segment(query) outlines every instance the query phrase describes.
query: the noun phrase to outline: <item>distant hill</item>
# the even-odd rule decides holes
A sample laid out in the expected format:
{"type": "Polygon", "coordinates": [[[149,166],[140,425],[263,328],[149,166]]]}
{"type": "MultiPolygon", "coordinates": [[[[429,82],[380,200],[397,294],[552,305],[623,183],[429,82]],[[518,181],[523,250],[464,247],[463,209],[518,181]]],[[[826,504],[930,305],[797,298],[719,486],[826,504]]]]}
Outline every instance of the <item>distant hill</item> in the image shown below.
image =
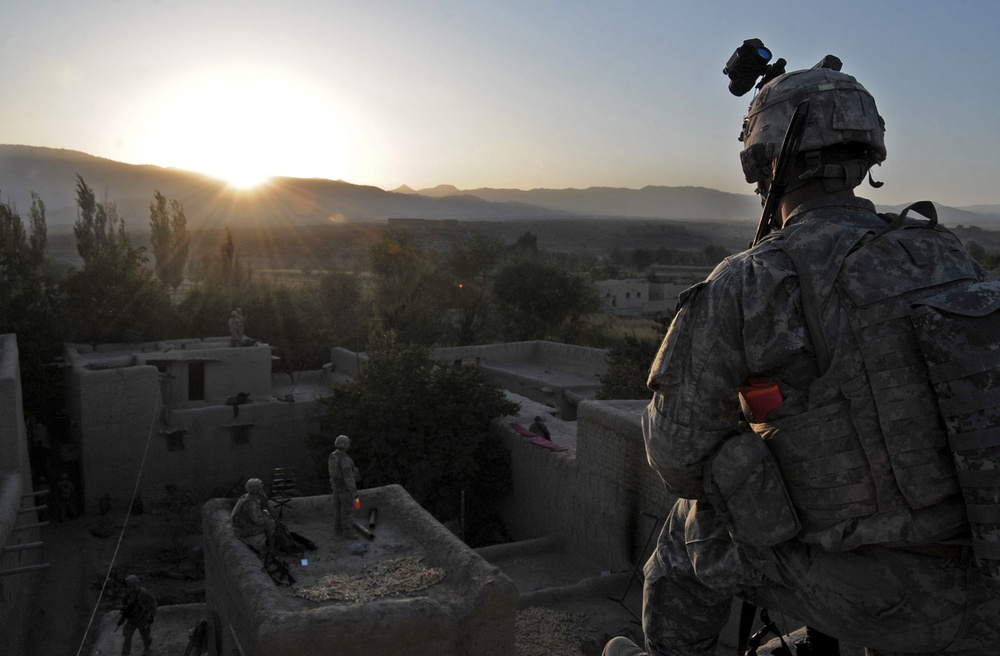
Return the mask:
{"type": "Polygon", "coordinates": [[[719,220],[753,220],[760,211],[759,199],[755,195],[729,193],[702,187],[683,187],[649,186],[639,189],[603,187],[592,187],[584,189],[538,189],[526,190],[481,188],[461,191],[449,185],[439,186],[414,192],[431,197],[447,197],[460,194],[469,194],[494,202],[520,202],[585,216],[617,216],[641,218],[660,218],[684,220],[714,219],[719,220]]]}
{"type": "MultiPolygon", "coordinates": [[[[703,187],[682,187],[648,186],[641,189],[594,187],[583,189],[539,189],[527,190],[483,188],[463,191],[449,185],[440,185],[417,191],[406,188],[407,192],[441,198],[451,195],[469,194],[496,202],[523,202],[576,215],[607,217],[661,218],[680,220],[712,220],[746,222],[753,222],[759,219],[761,209],[758,197],[754,195],[734,194],[703,187]]],[[[941,223],[948,226],[965,225],[1000,230],[1000,205],[981,205],[957,208],[936,204],[941,223]]],[[[877,207],[882,212],[899,212],[905,205],[877,207]]]]}
{"type": "MultiPolygon", "coordinates": [[[[76,219],[75,178],[79,173],[100,199],[113,200],[130,231],[148,230],[149,206],[155,189],[183,203],[190,228],[317,225],[332,221],[383,222],[388,218],[452,219],[471,221],[533,220],[612,217],[690,221],[732,221],[753,224],[760,214],[759,200],[754,195],[729,193],[701,187],[648,186],[641,189],[594,187],[583,189],[537,189],[527,190],[482,188],[464,191],[448,184],[417,191],[404,186],[390,192],[376,187],[322,179],[276,178],[270,184],[252,192],[240,192],[227,187],[224,182],[197,173],[148,165],[130,165],[69,150],[0,144],[0,199],[13,202],[23,215],[31,205],[30,192],[37,192],[46,205],[48,226],[56,231],[68,229],[76,219]]],[[[978,206],[962,209],[939,206],[940,220],[947,226],[962,224],[1000,230],[1000,206],[978,206]]]]}
{"type": "Polygon", "coordinates": [[[439,219],[492,220],[566,217],[561,211],[529,206],[521,202],[490,201],[468,195],[439,198],[390,192],[374,187],[320,179],[276,178],[268,185],[250,193],[233,190],[221,181],[196,173],[147,165],[130,165],[74,151],[26,146],[0,145],[0,199],[12,201],[23,215],[31,205],[31,191],[38,193],[45,205],[49,228],[70,227],[76,219],[76,175],[80,174],[99,198],[114,201],[129,230],[148,229],[149,207],[155,190],[183,203],[190,228],[217,228],[226,224],[244,226],[260,225],[281,226],[320,224],[330,221],[373,222],[393,217],[439,219]]]}

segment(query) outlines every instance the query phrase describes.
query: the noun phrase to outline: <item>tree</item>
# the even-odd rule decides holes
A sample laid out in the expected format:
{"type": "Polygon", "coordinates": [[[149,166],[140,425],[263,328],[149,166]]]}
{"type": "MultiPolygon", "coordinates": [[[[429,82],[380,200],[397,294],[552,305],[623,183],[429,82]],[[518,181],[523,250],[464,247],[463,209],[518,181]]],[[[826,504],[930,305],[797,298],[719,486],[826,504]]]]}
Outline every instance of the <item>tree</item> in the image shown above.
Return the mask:
{"type": "Polygon", "coordinates": [[[35,271],[39,271],[45,259],[45,253],[47,246],[47,227],[45,213],[45,205],[37,193],[31,191],[32,204],[29,211],[30,227],[29,247],[30,255],[30,264],[35,271]]]}
{"type": "Polygon", "coordinates": [[[116,205],[109,201],[98,203],[94,192],[85,182],[81,176],[77,174],[77,195],[78,217],[74,225],[77,250],[85,265],[99,257],[107,257],[112,259],[129,256],[128,251],[132,250],[124,225],[124,221],[119,218],[116,205]]]}
{"type": "Polygon", "coordinates": [[[190,238],[183,206],[176,200],[169,200],[169,211],[167,198],[157,190],[154,193],[154,201],[150,205],[150,240],[154,258],[154,267],[158,278],[175,292],[183,281],[185,267],[189,252],[190,238]]]}
{"type": "Polygon", "coordinates": [[[332,272],[321,275],[315,294],[316,310],[309,315],[319,324],[315,326],[328,351],[331,345],[338,345],[355,350],[364,349],[364,338],[370,333],[371,316],[362,304],[362,285],[357,275],[345,272],[332,272]]]}
{"type": "Polygon", "coordinates": [[[496,300],[504,339],[518,341],[537,339],[549,339],[572,341],[582,328],[584,317],[600,310],[603,305],[596,286],[586,277],[572,273],[560,265],[550,262],[517,258],[501,266],[493,281],[493,295],[496,300]]]}
{"type": "Polygon", "coordinates": [[[110,202],[97,203],[93,192],[78,174],[77,182],[78,219],[74,226],[78,252],[84,261],[84,269],[72,271],[61,286],[65,311],[64,322],[68,340],[90,343],[151,341],[169,336],[175,324],[174,311],[166,292],[145,267],[145,248],[132,246],[124,226],[124,221],[118,217],[115,204],[110,202]]]}
{"type": "Polygon", "coordinates": [[[527,231],[519,236],[515,244],[515,250],[523,252],[526,251],[532,253],[537,253],[538,249],[537,242],[537,236],[529,231],[527,231]]]}
{"type": "Polygon", "coordinates": [[[606,400],[629,399],[651,399],[652,393],[646,385],[650,368],[659,348],[659,341],[642,339],[626,334],[621,341],[608,349],[606,373],[600,377],[602,386],[595,396],[598,399],[606,400]]]}
{"type": "Polygon", "coordinates": [[[352,383],[335,388],[329,397],[321,401],[321,424],[325,433],[312,441],[318,460],[325,464],[336,434],[347,434],[352,440],[352,452],[367,487],[396,483],[406,488],[415,499],[442,520],[454,519],[461,490],[470,500],[493,499],[510,487],[509,457],[488,429],[492,420],[517,412],[518,408],[479,368],[433,361],[428,348],[400,343],[392,333],[379,333],[370,340],[365,364],[352,383]]]}
{"type": "Polygon", "coordinates": [[[433,253],[423,252],[406,234],[388,233],[370,247],[369,254],[373,279],[371,288],[374,314],[384,330],[391,331],[403,342],[427,345],[434,344],[441,335],[444,321],[438,289],[435,278],[435,259],[433,253]]]}
{"type": "Polygon", "coordinates": [[[58,355],[65,337],[59,332],[56,317],[60,315],[55,304],[57,295],[52,292],[52,283],[45,271],[47,236],[45,206],[39,196],[33,192],[29,218],[30,226],[27,232],[17,211],[11,203],[0,203],[0,334],[12,333],[17,335],[22,387],[25,410],[36,416],[49,416],[60,403],[63,382],[56,368],[46,366],[58,355]]]}
{"type": "Polygon", "coordinates": [[[454,245],[444,260],[440,277],[444,284],[440,296],[445,306],[454,318],[454,343],[465,345],[481,343],[493,335],[493,307],[492,280],[500,263],[504,248],[501,241],[477,235],[467,242],[454,245]]]}

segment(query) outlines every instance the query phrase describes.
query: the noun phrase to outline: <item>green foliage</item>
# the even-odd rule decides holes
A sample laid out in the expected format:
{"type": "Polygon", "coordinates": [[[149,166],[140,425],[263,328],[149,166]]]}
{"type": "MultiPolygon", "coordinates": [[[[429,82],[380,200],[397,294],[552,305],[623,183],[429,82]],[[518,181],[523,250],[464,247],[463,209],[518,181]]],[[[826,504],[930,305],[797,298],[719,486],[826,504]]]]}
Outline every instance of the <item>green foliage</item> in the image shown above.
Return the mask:
{"type": "Polygon", "coordinates": [[[175,323],[175,316],[169,297],[145,266],[145,249],[133,247],[113,203],[97,203],[93,192],[81,177],[77,176],[78,219],[74,227],[78,252],[84,261],[84,269],[71,271],[61,286],[66,340],[87,343],[136,342],[156,340],[169,336],[175,323]]]}
{"type": "Polygon", "coordinates": [[[125,252],[93,258],[82,270],[72,271],[61,286],[63,297],[68,340],[92,344],[122,342],[126,343],[158,340],[172,336],[176,322],[174,309],[164,288],[144,266],[145,258],[141,249],[128,248],[125,252]]]}
{"type": "Polygon", "coordinates": [[[175,291],[183,281],[185,268],[189,252],[190,238],[183,206],[176,199],[169,202],[157,189],[154,193],[154,201],[150,205],[150,240],[154,258],[154,266],[158,279],[175,291]]]}
{"type": "Polygon", "coordinates": [[[364,338],[370,333],[371,315],[363,304],[362,285],[357,275],[344,272],[322,274],[314,296],[315,309],[311,314],[319,324],[315,326],[325,346],[327,355],[331,346],[341,346],[356,351],[364,348],[364,338]]]}
{"type": "Polygon", "coordinates": [[[44,270],[47,233],[44,202],[32,192],[32,204],[29,215],[30,229],[26,231],[20,216],[11,203],[0,203],[0,334],[16,334],[25,411],[43,417],[55,404],[50,402],[58,396],[62,383],[58,370],[47,366],[60,351],[63,337],[54,318],[58,315],[52,285],[44,270]]]}
{"type": "Polygon", "coordinates": [[[320,326],[314,325],[321,320],[318,312],[315,290],[288,287],[266,283],[254,283],[248,288],[245,302],[240,306],[247,320],[249,337],[269,344],[280,359],[276,363],[276,367],[291,377],[294,372],[319,368],[328,361],[331,344],[325,341],[320,326]]]}
{"type": "Polygon", "coordinates": [[[501,266],[493,280],[493,294],[497,304],[497,311],[504,341],[520,341],[538,339],[553,339],[557,341],[571,341],[584,327],[584,318],[589,314],[599,311],[602,305],[597,289],[589,278],[572,273],[555,263],[518,258],[501,266]]]}
{"type": "Polygon", "coordinates": [[[606,373],[600,378],[602,386],[594,398],[605,400],[620,399],[651,399],[652,393],[646,385],[650,368],[661,342],[647,339],[640,339],[632,335],[625,335],[621,341],[608,349],[608,365],[606,373]]]}
{"type": "Polygon", "coordinates": [[[443,304],[442,312],[450,312],[453,319],[445,335],[448,342],[463,345],[483,343],[496,336],[494,325],[495,311],[492,292],[492,280],[503,257],[504,245],[498,240],[478,236],[466,242],[453,245],[443,260],[441,277],[444,287],[439,298],[443,304]]]}
{"type": "Polygon", "coordinates": [[[201,264],[200,276],[203,282],[210,286],[219,286],[236,290],[246,285],[249,281],[250,277],[247,271],[242,268],[230,227],[226,224],[224,239],[211,254],[205,257],[201,264]]]}
{"type": "Polygon", "coordinates": [[[126,259],[132,256],[132,247],[128,238],[123,220],[118,216],[116,205],[110,201],[98,203],[94,192],[85,182],[81,176],[77,175],[77,194],[78,216],[73,228],[76,239],[77,252],[84,261],[85,266],[100,258],[109,260],[126,259]]]}
{"type": "Polygon", "coordinates": [[[502,449],[488,430],[491,421],[519,410],[479,368],[433,361],[428,348],[401,344],[390,332],[374,336],[369,345],[367,362],[352,383],[334,389],[331,396],[322,401],[321,420],[323,435],[312,440],[318,461],[325,463],[336,435],[345,434],[352,438],[352,453],[367,487],[398,483],[441,520],[453,515],[459,494],[463,490],[480,498],[499,495],[510,486],[509,461],[505,467],[502,449]]]}
{"type": "Polygon", "coordinates": [[[527,231],[519,236],[515,244],[515,249],[519,251],[529,251],[533,253],[538,251],[537,240],[538,242],[537,236],[529,231],[527,231]]]}
{"type": "Polygon", "coordinates": [[[435,271],[435,254],[426,252],[418,246],[405,234],[387,233],[369,249],[370,263],[373,277],[371,289],[374,315],[383,329],[395,333],[403,342],[430,346],[437,342],[443,329],[444,319],[441,310],[440,295],[442,284],[435,271]]]}

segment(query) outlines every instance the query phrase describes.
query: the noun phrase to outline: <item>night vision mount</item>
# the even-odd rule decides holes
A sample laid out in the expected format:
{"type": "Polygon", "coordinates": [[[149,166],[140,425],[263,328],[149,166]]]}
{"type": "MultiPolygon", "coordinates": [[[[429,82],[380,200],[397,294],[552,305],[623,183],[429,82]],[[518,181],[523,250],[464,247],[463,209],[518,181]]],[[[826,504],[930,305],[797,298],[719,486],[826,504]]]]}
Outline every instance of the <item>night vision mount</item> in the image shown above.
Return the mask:
{"type": "Polygon", "coordinates": [[[738,47],[726,63],[723,73],[730,78],[729,89],[734,96],[743,96],[755,86],[759,87],[785,72],[786,61],[780,58],[773,63],[769,63],[772,57],[772,53],[763,43],[760,39],[755,38],[745,40],[742,45],[738,47]],[[762,80],[758,84],[758,78],[764,76],[762,80]]]}
{"type": "MultiPolygon", "coordinates": [[[[730,78],[729,89],[734,96],[743,96],[753,88],[760,88],[769,81],[785,73],[786,62],[782,57],[770,64],[772,53],[759,38],[746,39],[735,51],[726,64],[722,72],[730,78]]],[[[840,71],[842,67],[842,61],[834,55],[827,55],[812,68],[817,69],[825,68],[840,71]]]]}

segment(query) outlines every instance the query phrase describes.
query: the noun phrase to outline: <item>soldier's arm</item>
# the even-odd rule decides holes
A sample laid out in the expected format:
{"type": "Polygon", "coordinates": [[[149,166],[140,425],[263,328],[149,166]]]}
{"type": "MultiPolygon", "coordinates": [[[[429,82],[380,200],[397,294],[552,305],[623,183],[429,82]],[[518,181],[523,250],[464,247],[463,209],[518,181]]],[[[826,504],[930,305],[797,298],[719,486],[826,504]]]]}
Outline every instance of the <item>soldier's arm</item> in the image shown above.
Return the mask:
{"type": "Polygon", "coordinates": [[[643,431],[649,462],[660,475],[670,492],[684,498],[700,498],[705,496],[703,474],[704,464],[724,439],[740,431],[740,410],[737,388],[749,376],[741,341],[742,323],[737,281],[725,262],[704,282],[682,295],[678,312],[653,364],[648,381],[654,395],[642,418],[643,431]]]}
{"type": "Polygon", "coordinates": [[[341,469],[344,482],[349,492],[350,496],[357,497],[356,483],[355,478],[355,469],[352,458],[344,457],[341,462],[341,469]]]}

